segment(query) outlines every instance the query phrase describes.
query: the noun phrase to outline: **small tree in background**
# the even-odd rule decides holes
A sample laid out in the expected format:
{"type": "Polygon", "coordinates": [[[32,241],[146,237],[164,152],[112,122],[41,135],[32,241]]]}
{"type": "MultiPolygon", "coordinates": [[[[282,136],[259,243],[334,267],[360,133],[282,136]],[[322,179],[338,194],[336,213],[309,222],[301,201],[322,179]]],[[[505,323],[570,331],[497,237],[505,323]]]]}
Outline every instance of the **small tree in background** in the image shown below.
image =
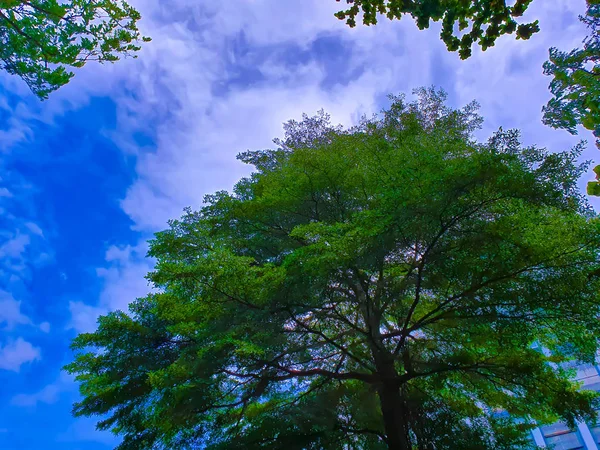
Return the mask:
{"type": "MultiPolygon", "coordinates": [[[[544,115],[543,119],[544,123],[553,127],[565,129],[572,134],[577,134],[577,126],[582,126],[591,131],[596,139],[596,145],[600,150],[600,0],[587,0],[587,10],[585,16],[580,16],[580,20],[587,25],[590,33],[583,42],[583,48],[573,50],[567,53],[554,48],[550,48],[550,59],[544,65],[544,73],[553,77],[550,87],[553,97],[543,109],[544,115]]],[[[587,193],[594,196],[600,196],[600,183],[596,181],[588,182],[587,193]]],[[[596,166],[594,170],[598,178],[600,171],[600,166],[596,166]]]]}
{"type": "Polygon", "coordinates": [[[580,125],[592,132],[596,139],[596,145],[600,150],[600,0],[587,0],[588,8],[585,16],[580,16],[580,20],[587,25],[590,33],[583,42],[583,48],[573,50],[567,53],[554,48],[550,48],[550,59],[544,65],[544,73],[553,77],[550,87],[553,97],[543,109],[544,115],[544,123],[553,127],[567,129],[572,135],[577,133],[576,127],[580,125]]]}
{"type": "Polygon", "coordinates": [[[100,318],[96,332],[79,335],[72,345],[79,355],[67,369],[77,376],[83,398],[73,409],[77,416],[103,416],[98,428],[111,429],[124,438],[118,449],[392,449],[526,449],[532,418],[542,423],[592,418],[594,393],[578,390],[565,371],[548,362],[592,361],[596,356],[600,308],[600,225],[575,186],[585,167],[575,164],[581,148],[559,154],[520,145],[517,131],[499,131],[486,143],[476,142],[471,133],[480,125],[475,103],[457,111],[446,106],[444,93],[422,89],[415,103],[396,96],[383,114],[348,130],[331,126],[326,114],[286,124],[286,138],[271,150],[245,152],[238,157],[257,168],[253,175],[238,182],[233,191],[208,195],[200,212],[189,210],[152,241],[150,255],[159,261],[148,278],[160,292],[133,301],[128,312],[116,311],[100,318]],[[551,351],[551,358],[531,347],[534,341],[551,351]]]}

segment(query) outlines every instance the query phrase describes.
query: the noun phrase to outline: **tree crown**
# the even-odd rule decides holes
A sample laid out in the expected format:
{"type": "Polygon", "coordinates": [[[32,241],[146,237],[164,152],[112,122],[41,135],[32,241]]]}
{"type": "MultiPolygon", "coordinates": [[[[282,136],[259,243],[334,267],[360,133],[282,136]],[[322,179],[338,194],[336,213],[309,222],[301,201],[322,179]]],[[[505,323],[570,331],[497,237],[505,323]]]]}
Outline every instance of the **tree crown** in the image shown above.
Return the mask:
{"type": "Polygon", "coordinates": [[[233,191],[208,195],[200,212],[189,210],[152,241],[150,253],[158,262],[148,277],[158,291],[131,303],[129,312],[116,311],[100,318],[96,332],[80,335],[72,344],[79,354],[67,370],[76,374],[84,397],[74,408],[76,415],[104,415],[99,428],[112,429],[125,438],[118,449],[187,448],[408,449],[412,448],[523,449],[532,418],[544,422],[593,417],[593,393],[578,390],[565,369],[548,363],[595,359],[600,309],[598,272],[600,241],[600,226],[575,185],[584,168],[575,162],[581,148],[557,154],[519,144],[517,131],[499,131],[486,143],[477,142],[472,135],[481,122],[474,103],[458,110],[446,107],[444,93],[422,88],[415,103],[394,96],[388,110],[347,130],[331,125],[326,113],[286,124],[286,136],[275,149],[242,153],[240,159],[257,167],[255,173],[237,183],[233,191]],[[551,357],[533,347],[534,342],[552,351],[551,357]]]}

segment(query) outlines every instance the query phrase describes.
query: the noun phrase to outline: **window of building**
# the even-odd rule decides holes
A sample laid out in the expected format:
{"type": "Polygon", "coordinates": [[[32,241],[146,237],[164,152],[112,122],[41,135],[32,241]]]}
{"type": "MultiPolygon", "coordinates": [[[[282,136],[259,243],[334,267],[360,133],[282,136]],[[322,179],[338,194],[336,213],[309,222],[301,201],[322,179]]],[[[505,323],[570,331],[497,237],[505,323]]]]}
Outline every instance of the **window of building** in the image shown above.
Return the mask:
{"type": "Polygon", "coordinates": [[[576,367],[577,372],[576,379],[580,380],[595,376],[598,376],[598,372],[595,366],[590,364],[581,364],[576,367]]]}
{"type": "Polygon", "coordinates": [[[600,426],[597,426],[593,427],[589,427],[591,433],[596,443],[600,443],[600,426]]]}
{"type": "Polygon", "coordinates": [[[577,367],[577,373],[576,380],[583,383],[582,389],[591,390],[597,391],[600,390],[600,376],[595,366],[591,365],[584,365],[577,367]]]}
{"type": "Polygon", "coordinates": [[[600,443],[600,411],[596,411],[597,413],[596,425],[594,426],[593,427],[591,423],[588,423],[588,426],[593,437],[596,443],[600,443]]]}
{"type": "Polygon", "coordinates": [[[600,391],[600,376],[597,369],[594,365],[588,364],[582,364],[574,362],[570,362],[562,364],[563,368],[574,368],[576,371],[575,380],[582,383],[582,389],[589,390],[600,391]]]}
{"type": "Polygon", "coordinates": [[[598,375],[594,375],[596,376],[585,378],[581,380],[578,380],[583,382],[582,389],[588,390],[599,391],[600,391],[600,376],[598,375]]]}
{"type": "Polygon", "coordinates": [[[553,425],[545,426],[540,428],[546,444],[556,450],[568,450],[585,449],[584,444],[578,432],[570,430],[565,424],[559,422],[553,425]]]}

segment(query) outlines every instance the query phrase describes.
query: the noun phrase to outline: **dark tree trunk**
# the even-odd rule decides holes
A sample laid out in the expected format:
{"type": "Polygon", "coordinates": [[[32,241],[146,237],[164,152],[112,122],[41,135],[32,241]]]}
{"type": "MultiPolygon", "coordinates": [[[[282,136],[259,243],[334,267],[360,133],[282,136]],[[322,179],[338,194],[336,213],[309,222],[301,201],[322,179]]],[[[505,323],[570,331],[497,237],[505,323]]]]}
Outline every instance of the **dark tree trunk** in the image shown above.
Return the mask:
{"type": "Polygon", "coordinates": [[[401,396],[400,391],[397,385],[391,385],[385,384],[379,388],[378,393],[383,417],[385,433],[387,438],[387,443],[389,450],[412,450],[409,435],[405,406],[401,396]]]}
{"type": "Polygon", "coordinates": [[[395,367],[394,356],[388,351],[383,343],[380,332],[381,322],[381,311],[376,308],[359,279],[357,279],[354,289],[361,306],[361,311],[364,320],[368,327],[370,336],[370,346],[377,373],[381,378],[381,383],[378,387],[378,392],[382,413],[387,446],[389,450],[412,450],[409,434],[408,417],[406,408],[400,390],[398,373],[395,367]]]}

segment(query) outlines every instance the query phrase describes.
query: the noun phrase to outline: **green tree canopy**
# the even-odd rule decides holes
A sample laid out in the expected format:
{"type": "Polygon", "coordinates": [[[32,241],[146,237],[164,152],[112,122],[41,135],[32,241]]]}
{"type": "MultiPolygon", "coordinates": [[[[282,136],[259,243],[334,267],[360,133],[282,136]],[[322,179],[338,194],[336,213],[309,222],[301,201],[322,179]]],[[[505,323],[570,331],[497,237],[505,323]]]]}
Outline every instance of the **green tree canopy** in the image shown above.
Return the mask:
{"type": "Polygon", "coordinates": [[[400,19],[406,14],[414,18],[419,29],[427,29],[431,21],[442,21],[441,38],[450,51],[458,51],[462,59],[468,58],[471,54],[473,44],[477,44],[484,50],[493,45],[498,37],[516,32],[517,39],[529,39],[533,33],[539,31],[538,21],[520,24],[515,20],[521,17],[533,0],[519,0],[515,2],[504,0],[344,0],[351,7],[336,13],[336,17],[345,21],[351,27],[356,26],[357,16],[362,12],[362,22],[366,25],[375,25],[380,14],[391,20],[400,19]],[[506,4],[514,3],[512,6],[506,4]]]}
{"type": "Polygon", "coordinates": [[[150,40],[140,35],[137,26],[140,14],[123,0],[0,0],[0,67],[12,74],[20,76],[39,98],[46,98],[49,93],[67,83],[74,74],[69,69],[81,67],[88,61],[111,62],[118,60],[120,56],[130,55],[139,50],[138,42],[150,40]]]}
{"type": "Polygon", "coordinates": [[[569,382],[569,373],[551,362],[595,359],[600,313],[600,224],[576,189],[576,181],[586,167],[575,164],[581,148],[557,154],[519,144],[517,131],[498,131],[488,142],[478,143],[471,134],[480,124],[475,103],[457,111],[446,106],[444,93],[420,89],[418,101],[410,103],[397,96],[387,111],[348,130],[332,126],[324,113],[285,124],[286,136],[273,150],[243,152],[238,158],[256,168],[252,175],[239,181],[233,191],[207,195],[203,209],[189,210],[152,241],[150,255],[158,260],[154,271],[147,276],[157,290],[132,302],[128,312],[116,311],[100,318],[97,331],[76,337],[73,346],[79,356],[66,368],[76,375],[84,398],[73,407],[76,416],[103,416],[98,427],[112,430],[124,437],[119,449],[417,449],[525,449],[532,421],[591,419],[594,395],[569,382]],[[551,357],[534,347],[534,343],[550,351],[551,357]]]}

